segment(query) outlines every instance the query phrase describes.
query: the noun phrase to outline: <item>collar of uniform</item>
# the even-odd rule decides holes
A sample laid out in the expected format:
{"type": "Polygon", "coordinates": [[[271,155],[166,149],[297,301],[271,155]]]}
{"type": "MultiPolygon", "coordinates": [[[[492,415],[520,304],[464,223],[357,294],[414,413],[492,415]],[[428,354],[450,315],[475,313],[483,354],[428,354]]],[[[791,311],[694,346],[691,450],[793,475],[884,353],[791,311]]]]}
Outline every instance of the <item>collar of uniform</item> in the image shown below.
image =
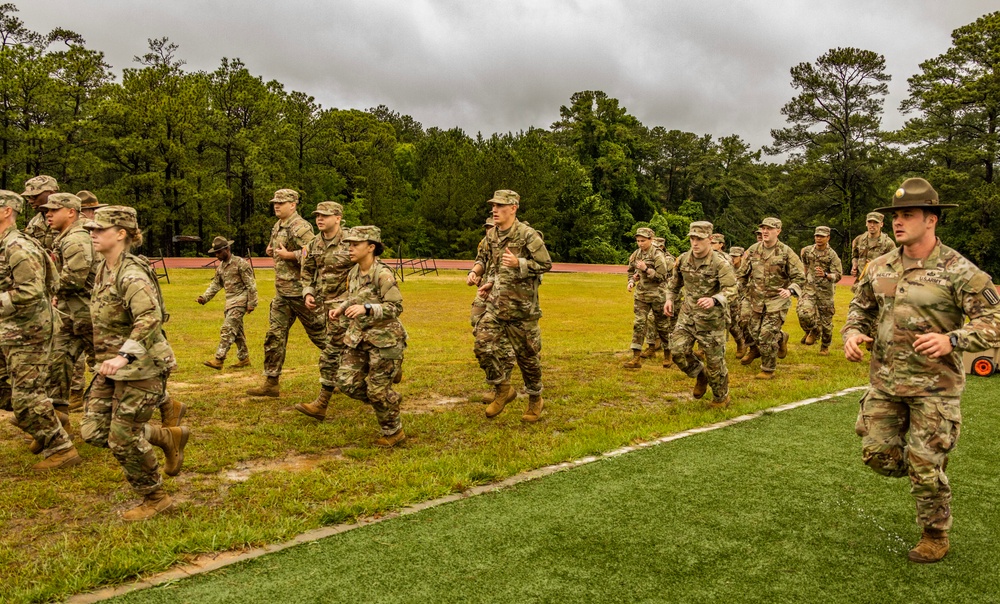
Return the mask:
{"type": "Polygon", "coordinates": [[[0,234],[0,240],[6,239],[12,231],[17,231],[16,224],[12,224],[0,234]]]}
{"type": "Polygon", "coordinates": [[[287,218],[279,221],[279,226],[283,228],[287,227],[295,220],[300,217],[297,211],[291,215],[287,218]]]}

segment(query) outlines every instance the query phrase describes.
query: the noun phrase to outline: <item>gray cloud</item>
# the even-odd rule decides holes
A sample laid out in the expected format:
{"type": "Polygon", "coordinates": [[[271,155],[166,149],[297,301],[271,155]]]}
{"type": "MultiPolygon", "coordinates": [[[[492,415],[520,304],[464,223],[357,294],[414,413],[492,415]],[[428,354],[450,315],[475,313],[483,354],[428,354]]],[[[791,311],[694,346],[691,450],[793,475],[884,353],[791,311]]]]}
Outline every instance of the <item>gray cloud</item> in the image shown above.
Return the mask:
{"type": "Polygon", "coordinates": [[[461,127],[471,133],[512,132],[534,126],[548,128],[576,90],[599,89],[616,98],[645,124],[722,136],[737,133],[756,147],[770,142],[769,130],[784,125],[779,108],[793,96],[788,69],[801,61],[811,61],[836,46],[856,46],[884,54],[893,80],[886,103],[885,127],[898,128],[903,122],[896,109],[907,93],[906,79],[917,71],[919,63],[948,49],[951,31],[996,8],[990,1],[968,0],[950,2],[845,0],[829,2],[705,0],[697,3],[637,0],[456,1],[404,0],[243,2],[176,0],[170,2],[107,0],[68,3],[63,0],[21,0],[19,15],[30,28],[44,32],[59,25],[80,32],[119,71],[145,50],[147,38],[169,36],[191,69],[215,70],[223,56],[241,58],[254,73],[312,95],[326,107],[362,108],[385,104],[430,126],[461,127]]]}

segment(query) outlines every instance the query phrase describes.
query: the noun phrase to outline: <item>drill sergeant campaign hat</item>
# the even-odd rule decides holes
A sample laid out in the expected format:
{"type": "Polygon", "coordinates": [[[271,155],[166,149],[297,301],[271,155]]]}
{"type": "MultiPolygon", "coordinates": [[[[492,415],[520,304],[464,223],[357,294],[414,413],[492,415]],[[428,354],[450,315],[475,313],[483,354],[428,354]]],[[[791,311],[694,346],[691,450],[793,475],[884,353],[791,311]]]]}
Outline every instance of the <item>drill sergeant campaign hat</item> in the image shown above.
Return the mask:
{"type": "Polygon", "coordinates": [[[831,233],[830,227],[826,226],[817,226],[815,229],[814,236],[822,236],[829,237],[831,233]]]}
{"type": "Polygon", "coordinates": [[[867,216],[866,222],[870,222],[883,223],[884,219],[884,215],[878,212],[869,212],[867,216]]]}
{"type": "Polygon", "coordinates": [[[519,194],[511,190],[496,190],[492,199],[487,200],[487,204],[512,205],[519,205],[520,198],[519,194]]]}
{"type": "Polygon", "coordinates": [[[738,246],[732,246],[729,251],[729,256],[742,256],[745,252],[745,248],[738,246]]]}
{"type": "Polygon", "coordinates": [[[39,206],[40,208],[56,210],[63,208],[69,208],[75,210],[80,211],[81,207],[81,201],[79,197],[70,193],[57,193],[49,196],[45,204],[39,206]]]}
{"type": "Polygon", "coordinates": [[[290,202],[297,203],[299,200],[299,194],[297,191],[290,189],[280,189],[275,192],[273,197],[270,201],[271,204],[280,203],[286,203],[290,202]]]}
{"type": "Polygon", "coordinates": [[[24,204],[24,199],[18,194],[12,191],[6,190],[0,190],[0,207],[7,207],[12,208],[14,212],[19,213],[23,210],[24,204]]]}
{"type": "Polygon", "coordinates": [[[713,224],[706,221],[695,221],[690,224],[689,229],[688,237],[695,237],[701,239],[706,239],[712,237],[713,224]]]}
{"type": "Polygon", "coordinates": [[[206,254],[213,255],[225,249],[230,247],[235,242],[232,240],[228,240],[224,237],[220,236],[216,236],[213,240],[213,244],[212,248],[207,251],[206,254]]]}
{"type": "Polygon", "coordinates": [[[878,212],[891,212],[895,210],[907,208],[957,208],[958,204],[941,204],[937,193],[928,181],[922,178],[910,178],[903,182],[894,194],[891,206],[876,208],[878,212]]]}
{"type": "Polygon", "coordinates": [[[349,230],[345,235],[342,240],[346,242],[364,242],[366,241],[375,245],[375,255],[380,256],[384,250],[384,246],[381,240],[381,234],[380,230],[377,226],[369,225],[355,227],[349,230]]]}
{"type": "Polygon", "coordinates": [[[780,229],[782,228],[782,224],[780,219],[773,217],[768,217],[763,219],[759,225],[761,228],[765,227],[769,228],[780,229]]]}
{"type": "Polygon", "coordinates": [[[334,215],[343,216],[343,206],[337,202],[331,201],[325,201],[320,203],[319,203],[316,210],[311,213],[314,215],[322,215],[329,216],[334,215]]]}
{"type": "Polygon", "coordinates": [[[40,175],[30,179],[25,182],[25,191],[20,195],[25,196],[34,196],[47,191],[57,192],[59,189],[56,179],[50,176],[44,175],[40,175]]]}
{"type": "Polygon", "coordinates": [[[113,227],[117,227],[133,231],[138,229],[136,210],[127,206],[120,206],[110,205],[97,210],[93,219],[83,224],[84,228],[90,230],[101,230],[113,227]]]}
{"type": "Polygon", "coordinates": [[[649,239],[653,239],[655,236],[655,234],[651,228],[645,227],[641,227],[636,230],[635,237],[643,237],[649,239]]]}
{"type": "Polygon", "coordinates": [[[86,190],[82,190],[77,193],[77,197],[81,200],[81,209],[97,209],[103,207],[107,207],[107,204],[103,204],[99,203],[98,198],[91,192],[86,190]]]}

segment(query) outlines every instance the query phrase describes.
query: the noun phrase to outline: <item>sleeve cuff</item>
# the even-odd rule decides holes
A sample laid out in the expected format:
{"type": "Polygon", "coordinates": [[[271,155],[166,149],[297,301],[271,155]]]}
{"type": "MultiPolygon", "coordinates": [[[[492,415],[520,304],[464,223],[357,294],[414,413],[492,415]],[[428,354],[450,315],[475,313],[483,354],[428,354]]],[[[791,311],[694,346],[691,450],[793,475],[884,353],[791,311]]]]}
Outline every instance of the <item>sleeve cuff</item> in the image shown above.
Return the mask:
{"type": "Polygon", "coordinates": [[[128,339],[122,346],[119,351],[119,352],[131,355],[137,357],[143,357],[147,352],[146,348],[136,341],[132,339],[128,339]]]}
{"type": "Polygon", "coordinates": [[[371,317],[376,320],[382,319],[383,315],[383,304],[371,304],[371,317]]]}
{"type": "Polygon", "coordinates": [[[308,286],[303,288],[302,294],[303,300],[307,295],[311,295],[315,297],[315,290],[312,286],[308,286]]]}
{"type": "Polygon", "coordinates": [[[521,278],[526,278],[528,275],[528,264],[526,258],[518,258],[519,266],[519,273],[521,278]]]}
{"type": "Polygon", "coordinates": [[[725,296],[721,293],[714,295],[713,299],[717,300],[718,306],[723,307],[727,304],[727,300],[725,296]]]}
{"type": "Polygon", "coordinates": [[[9,292],[5,292],[0,295],[0,317],[5,317],[14,313],[14,309],[10,293],[9,292]]]}

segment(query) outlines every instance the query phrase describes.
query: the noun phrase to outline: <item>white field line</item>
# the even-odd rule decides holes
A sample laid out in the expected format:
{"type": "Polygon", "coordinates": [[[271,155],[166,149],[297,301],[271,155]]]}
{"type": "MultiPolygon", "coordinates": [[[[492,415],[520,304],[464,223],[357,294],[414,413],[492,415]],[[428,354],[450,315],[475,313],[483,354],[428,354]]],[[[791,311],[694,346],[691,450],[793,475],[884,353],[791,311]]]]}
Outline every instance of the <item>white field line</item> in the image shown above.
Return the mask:
{"type": "Polygon", "coordinates": [[[361,519],[355,522],[319,528],[301,534],[289,541],[241,552],[226,552],[201,556],[193,562],[130,584],[107,588],[73,596],[66,600],[67,604],[90,604],[138,590],[153,587],[211,571],[236,563],[248,560],[394,518],[416,513],[433,507],[504,488],[573,468],[702,433],[716,430],[756,419],[766,414],[786,411],[814,403],[839,397],[868,388],[859,386],[816,397],[780,405],[705,426],[694,428],[653,440],[619,448],[606,453],[543,467],[518,474],[502,481],[473,487],[464,491],[409,506],[373,519],[361,519]]]}

